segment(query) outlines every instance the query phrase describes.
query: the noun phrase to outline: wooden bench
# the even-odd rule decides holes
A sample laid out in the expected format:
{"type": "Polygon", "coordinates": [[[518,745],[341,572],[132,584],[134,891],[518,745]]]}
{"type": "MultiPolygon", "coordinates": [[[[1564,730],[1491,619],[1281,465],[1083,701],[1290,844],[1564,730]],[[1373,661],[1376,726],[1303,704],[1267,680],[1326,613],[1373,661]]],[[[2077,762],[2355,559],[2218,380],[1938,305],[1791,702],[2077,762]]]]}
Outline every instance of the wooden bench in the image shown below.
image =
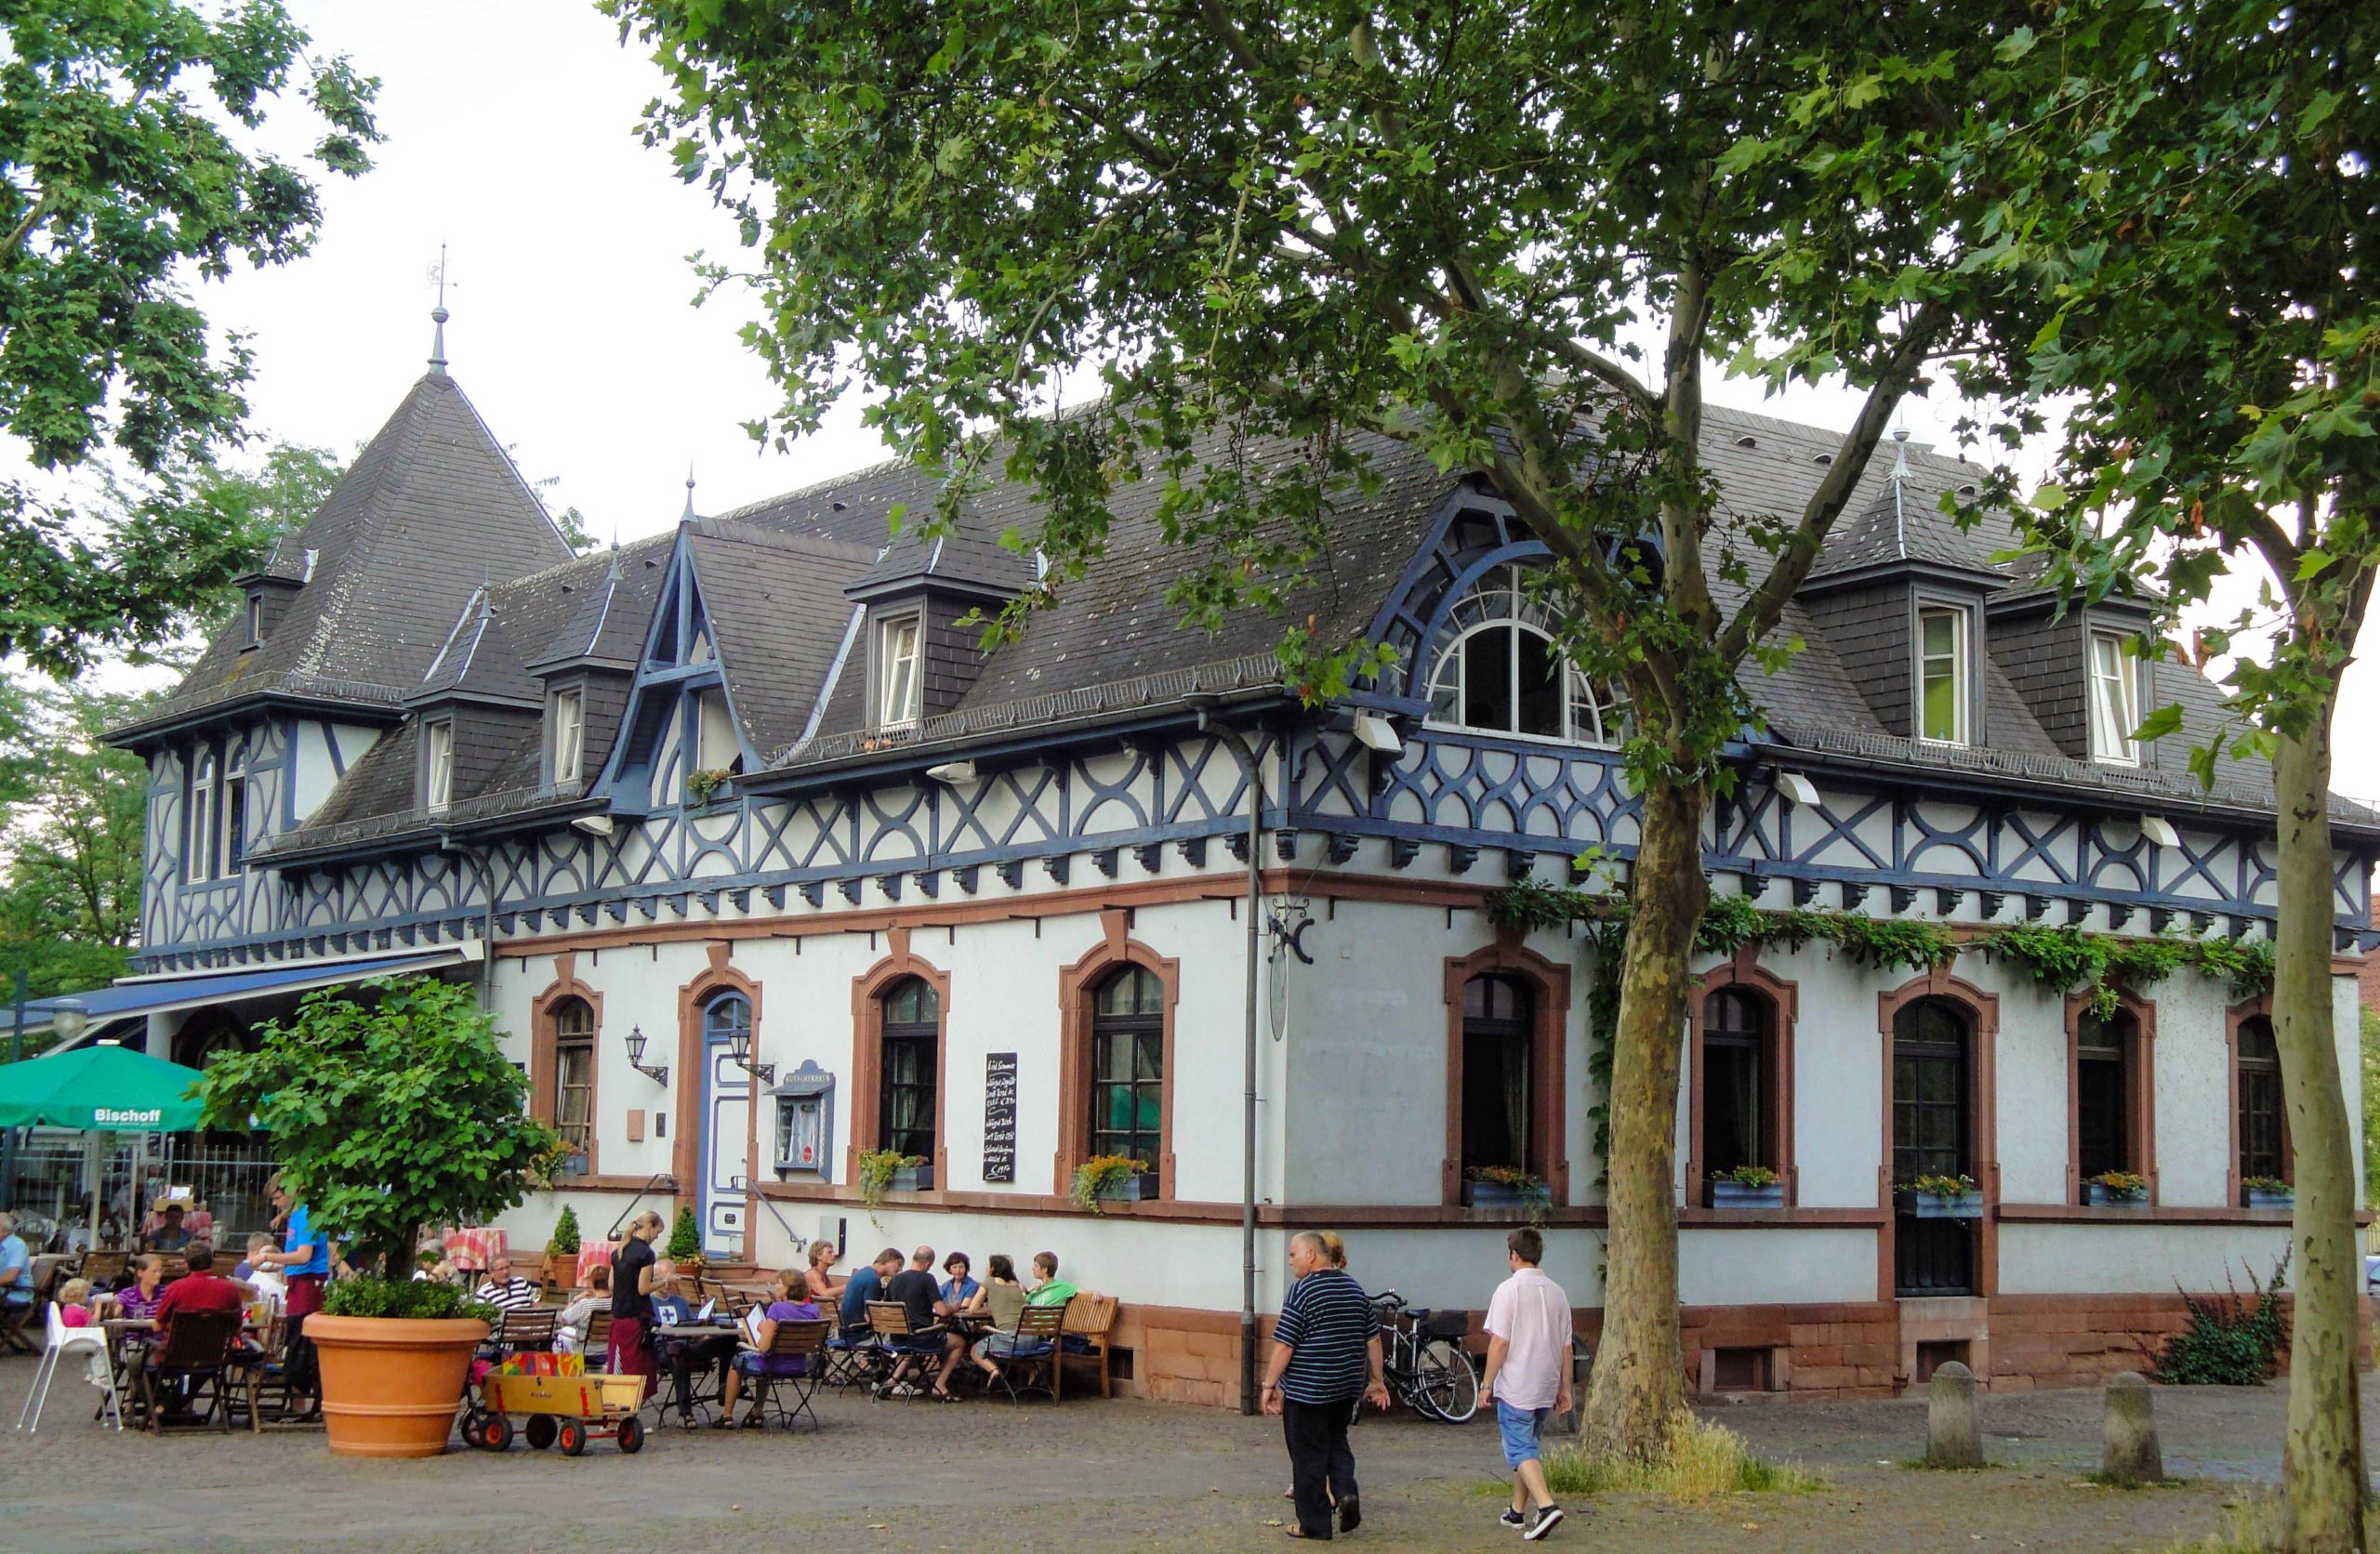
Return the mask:
{"type": "Polygon", "coordinates": [[[1064,1337],[1082,1339],[1091,1352],[1076,1355],[1061,1345],[1060,1364],[1068,1359],[1096,1362],[1103,1398],[1112,1397],[1110,1353],[1111,1334],[1118,1314],[1119,1301],[1115,1297],[1086,1291],[1078,1292],[1066,1307],[1064,1331],[1064,1337]]]}

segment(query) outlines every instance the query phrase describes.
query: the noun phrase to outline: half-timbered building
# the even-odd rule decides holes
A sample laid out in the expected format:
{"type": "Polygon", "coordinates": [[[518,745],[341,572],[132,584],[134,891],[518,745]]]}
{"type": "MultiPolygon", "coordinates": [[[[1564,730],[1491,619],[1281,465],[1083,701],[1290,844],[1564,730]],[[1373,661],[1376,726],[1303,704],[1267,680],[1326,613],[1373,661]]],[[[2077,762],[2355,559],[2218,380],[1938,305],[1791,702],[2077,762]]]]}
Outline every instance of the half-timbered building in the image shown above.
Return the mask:
{"type": "MultiPolygon", "coordinates": [[[[1433,1306],[1478,1308],[1501,1273],[1509,1210],[1472,1205],[1482,1171],[1521,1170],[1546,1185],[1554,1272],[1594,1324],[1603,1224],[1587,942],[1570,928],[1499,934],[1483,908],[1509,881],[1564,881],[1584,850],[1625,870],[1634,819],[1618,747],[1627,708],[1562,664],[1527,575],[1546,556],[1485,478],[1379,441],[1379,489],[1331,512],[1328,553],[1291,586],[1288,616],[1395,649],[1387,680],[1325,707],[1283,690],[1271,614],[1186,631],[1164,596],[1186,560],[1160,539],[1147,486],[1125,486],[1105,560],[1050,599],[1022,640],[985,652],[966,617],[1040,587],[1027,494],[993,490],[941,538],[887,522],[935,500],[928,477],[888,465],[575,558],[442,362],[433,362],[316,517],[248,579],[248,607],[168,700],[114,736],[151,765],[140,975],[90,999],[95,1022],[193,1061],[321,983],[401,969],[477,980],[569,1152],[566,1175],[513,1218],[532,1246],[565,1202],[598,1233],[633,1206],[690,1206],[718,1258],[773,1267],[810,1238],[1059,1256],[1069,1278],[1122,1297],[1118,1375],[1150,1395],[1225,1403],[1238,1382],[1249,836],[1256,836],[1259,1306],[1277,1306],[1291,1229],[1346,1231],[1363,1281],[1433,1306]],[[1086,1213],[1068,1195],[1078,1166],[1101,1153],[1145,1161],[1135,1195],[1086,1213]],[[871,1207],[857,1183],[861,1156],[888,1149],[919,1163],[871,1207]]],[[[1886,1392],[1955,1355],[2000,1387],[2128,1367],[2175,1322],[2175,1294],[2269,1267],[2286,1242],[2286,1211],[2246,1206],[2242,1179],[2291,1174],[2267,1009],[2184,970],[2103,1019],[1982,954],[1926,975],[1868,970],[1821,943],[1704,958],[1678,1126],[1686,1367],[1700,1389],[1886,1392]],[[1973,1177],[1980,1218],[1918,1219],[1893,1184],[1921,1173],[1973,1177]],[[1777,1174],[1766,1207],[1714,1204],[1713,1180],[1748,1166],[1777,1174]],[[2148,1180],[2136,1207],[2095,1205],[2087,1179],[2115,1169],[2148,1180]]],[[[2149,614],[2123,601],[2066,610],[2003,557],[2007,533],[1951,524],[1939,501],[1977,478],[1960,460],[1903,445],[1874,469],[1778,632],[1800,651],[1745,687],[1766,715],[1730,755],[1739,779],[1711,821],[1706,864],[1721,894],[1973,928],[2031,921],[2130,934],[2268,935],[2274,912],[2270,782],[2259,762],[2225,757],[2207,788],[2184,765],[2226,718],[2221,694],[2188,664],[2135,653],[2149,614]],[[2135,742],[2143,708],[2184,708],[2181,733],[2135,742]]],[[[1759,415],[1712,410],[1705,455],[1734,514],[1794,511],[1824,475],[1835,437],[1759,415]]],[[[2374,817],[2342,805],[2336,891],[2343,958],[2370,917],[2374,817]]],[[[2336,981],[2343,1071],[2354,1081],[2352,958],[2336,981]]]]}

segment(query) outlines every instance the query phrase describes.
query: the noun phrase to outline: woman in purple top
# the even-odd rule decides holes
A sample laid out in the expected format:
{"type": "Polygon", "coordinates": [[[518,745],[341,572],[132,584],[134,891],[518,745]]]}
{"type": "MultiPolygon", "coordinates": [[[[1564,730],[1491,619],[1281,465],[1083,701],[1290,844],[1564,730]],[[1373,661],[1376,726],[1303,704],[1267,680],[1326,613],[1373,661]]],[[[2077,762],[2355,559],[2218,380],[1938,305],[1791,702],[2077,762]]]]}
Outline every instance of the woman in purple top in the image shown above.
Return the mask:
{"type": "Polygon", "coordinates": [[[145,1320],[152,1317],[162,1297],[165,1271],[162,1256],[145,1253],[138,1258],[135,1267],[136,1276],[134,1282],[116,1292],[114,1299],[119,1317],[145,1320]]]}
{"type": "MultiPolygon", "coordinates": [[[[712,1428],[726,1429],[732,1425],[744,1377],[802,1376],[806,1372],[807,1357],[770,1355],[779,1323],[819,1320],[820,1310],[810,1297],[807,1275],[799,1270],[783,1270],[774,1277],[770,1291],[771,1298],[761,1313],[749,1346],[737,1353],[725,1389],[723,1412],[712,1428]]],[[[759,1396],[742,1421],[743,1428],[759,1429],[765,1423],[759,1396]]]]}

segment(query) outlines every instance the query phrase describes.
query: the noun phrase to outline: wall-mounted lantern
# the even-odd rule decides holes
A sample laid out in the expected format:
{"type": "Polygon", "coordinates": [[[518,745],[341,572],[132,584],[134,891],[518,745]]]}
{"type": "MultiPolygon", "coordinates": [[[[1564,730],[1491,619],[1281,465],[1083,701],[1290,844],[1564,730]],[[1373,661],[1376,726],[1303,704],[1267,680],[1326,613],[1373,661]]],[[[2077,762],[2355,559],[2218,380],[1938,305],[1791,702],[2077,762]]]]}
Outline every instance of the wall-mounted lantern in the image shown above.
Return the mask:
{"type": "Polygon", "coordinates": [[[642,1061],[647,1043],[640,1026],[634,1026],[626,1038],[627,1051],[630,1066],[658,1083],[667,1086],[669,1071],[667,1065],[649,1067],[642,1061]]]}

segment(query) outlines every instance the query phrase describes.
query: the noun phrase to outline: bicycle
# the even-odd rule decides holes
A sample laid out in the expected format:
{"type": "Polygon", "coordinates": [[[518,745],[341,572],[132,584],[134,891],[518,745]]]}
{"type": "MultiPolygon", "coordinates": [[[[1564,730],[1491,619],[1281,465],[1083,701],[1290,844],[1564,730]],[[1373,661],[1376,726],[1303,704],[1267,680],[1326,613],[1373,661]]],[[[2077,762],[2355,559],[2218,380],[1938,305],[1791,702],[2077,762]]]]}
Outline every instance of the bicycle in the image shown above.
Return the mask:
{"type": "Polygon", "coordinates": [[[1392,1396],[1429,1418],[1454,1425],[1471,1420],[1479,1406],[1478,1374],[1459,1343],[1468,1329],[1468,1318],[1462,1312],[1434,1312],[1426,1309],[1408,1309],[1399,1293],[1390,1289],[1373,1297],[1371,1304],[1383,1346],[1384,1378],[1392,1396]]]}

